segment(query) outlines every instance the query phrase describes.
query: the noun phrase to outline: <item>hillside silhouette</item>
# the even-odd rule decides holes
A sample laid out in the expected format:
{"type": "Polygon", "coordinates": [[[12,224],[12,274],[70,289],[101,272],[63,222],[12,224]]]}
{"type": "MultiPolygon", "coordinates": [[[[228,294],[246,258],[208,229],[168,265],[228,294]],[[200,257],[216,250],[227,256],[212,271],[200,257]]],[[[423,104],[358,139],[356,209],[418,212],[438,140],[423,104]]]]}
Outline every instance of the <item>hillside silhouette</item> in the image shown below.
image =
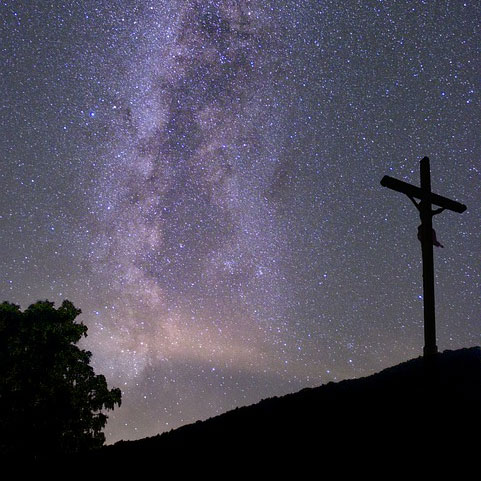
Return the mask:
{"type": "Polygon", "coordinates": [[[400,453],[408,449],[422,458],[428,452],[440,454],[440,449],[461,450],[476,443],[481,421],[481,347],[474,347],[438,354],[436,360],[429,362],[420,357],[363,378],[331,383],[315,388],[307,388],[293,394],[266,399],[254,405],[239,408],[202,422],[196,422],[157,436],[134,441],[121,441],[113,445],[104,447],[83,459],[85,465],[119,466],[122,462],[137,466],[166,466],[170,463],[185,463],[194,457],[213,456],[218,460],[228,458],[241,464],[255,457],[269,460],[269,453],[276,453],[276,463],[295,462],[315,454],[320,460],[339,461],[348,460],[351,455],[362,456],[384,453],[400,453]]]}

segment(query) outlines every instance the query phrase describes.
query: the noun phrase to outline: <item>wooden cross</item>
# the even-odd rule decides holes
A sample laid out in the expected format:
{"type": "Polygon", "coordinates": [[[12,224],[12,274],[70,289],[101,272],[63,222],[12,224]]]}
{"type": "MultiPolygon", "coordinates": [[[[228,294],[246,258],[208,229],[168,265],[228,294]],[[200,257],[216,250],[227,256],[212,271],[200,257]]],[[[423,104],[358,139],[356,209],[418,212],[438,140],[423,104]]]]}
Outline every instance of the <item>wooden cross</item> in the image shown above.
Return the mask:
{"type": "Polygon", "coordinates": [[[381,181],[381,185],[402,193],[406,194],[414,204],[420,213],[421,221],[418,233],[422,248],[423,280],[424,324],[424,332],[425,344],[423,352],[425,358],[435,356],[437,352],[435,322],[434,275],[433,250],[433,244],[443,247],[437,241],[432,225],[432,217],[446,209],[459,213],[466,211],[466,206],[462,204],[431,192],[430,166],[428,157],[424,157],[420,162],[420,172],[421,188],[388,176],[384,176],[381,181]],[[437,210],[432,210],[432,205],[439,206],[437,210]],[[420,199],[417,203],[415,199],[420,199]]]}

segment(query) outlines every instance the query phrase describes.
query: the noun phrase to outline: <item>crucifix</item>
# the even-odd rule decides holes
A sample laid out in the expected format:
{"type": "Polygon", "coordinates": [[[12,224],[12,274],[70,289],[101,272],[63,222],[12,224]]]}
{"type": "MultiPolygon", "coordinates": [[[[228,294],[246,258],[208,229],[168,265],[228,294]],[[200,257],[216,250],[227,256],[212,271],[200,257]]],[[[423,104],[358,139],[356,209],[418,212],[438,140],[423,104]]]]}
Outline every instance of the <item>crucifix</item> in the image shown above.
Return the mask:
{"type": "Polygon", "coordinates": [[[423,352],[425,358],[430,358],[436,355],[437,351],[436,339],[435,320],[434,277],[433,246],[443,247],[437,240],[432,224],[432,217],[447,209],[461,214],[466,210],[466,206],[455,201],[431,192],[430,164],[427,156],[420,161],[420,174],[421,188],[388,176],[384,176],[381,181],[381,185],[406,195],[413,202],[420,214],[421,224],[418,229],[418,237],[421,242],[422,251],[423,281],[424,323],[424,336],[425,344],[423,352]],[[433,210],[432,205],[439,207],[433,210]]]}

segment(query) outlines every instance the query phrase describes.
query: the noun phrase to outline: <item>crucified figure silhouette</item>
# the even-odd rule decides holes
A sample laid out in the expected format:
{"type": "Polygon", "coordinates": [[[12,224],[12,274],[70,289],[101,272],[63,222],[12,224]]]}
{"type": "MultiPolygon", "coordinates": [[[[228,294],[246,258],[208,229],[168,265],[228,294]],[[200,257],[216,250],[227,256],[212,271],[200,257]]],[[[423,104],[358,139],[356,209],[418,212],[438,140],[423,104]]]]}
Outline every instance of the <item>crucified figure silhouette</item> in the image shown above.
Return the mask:
{"type": "MultiPolygon", "coordinates": [[[[444,246],[437,240],[436,235],[434,228],[432,230],[432,241],[433,245],[437,247],[444,248],[444,246]]],[[[409,198],[413,203],[416,207],[419,212],[421,213],[420,205],[420,201],[419,203],[415,201],[415,200],[412,196],[408,196],[409,198]]],[[[440,213],[446,209],[442,207],[431,211],[431,217],[435,215],[440,213]]],[[[421,224],[418,228],[418,234],[417,236],[419,241],[422,242],[422,232],[423,224],[421,224]]]]}

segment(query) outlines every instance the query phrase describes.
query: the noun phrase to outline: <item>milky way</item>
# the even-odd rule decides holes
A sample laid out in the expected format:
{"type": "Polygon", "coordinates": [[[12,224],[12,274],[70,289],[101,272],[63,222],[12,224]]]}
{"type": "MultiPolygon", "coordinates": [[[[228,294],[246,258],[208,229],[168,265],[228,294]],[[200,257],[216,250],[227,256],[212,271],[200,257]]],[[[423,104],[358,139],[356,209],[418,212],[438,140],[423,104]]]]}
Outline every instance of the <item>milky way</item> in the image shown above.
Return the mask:
{"type": "Polygon", "coordinates": [[[4,166],[2,177],[2,297],[25,307],[39,298],[74,301],[90,331],[84,346],[93,352],[95,369],[107,375],[110,385],[123,388],[123,405],[112,413],[106,431],[109,442],[148,436],[269,397],[336,380],[364,375],[421,354],[423,344],[421,254],[416,236],[419,217],[408,199],[378,185],[385,173],[418,185],[420,158],[430,156],[434,190],[468,205],[464,215],[447,212],[435,218],[435,227],[445,248],[436,251],[438,342],[441,351],[479,344],[481,328],[479,253],[480,220],[479,7],[475,2],[373,2],[166,1],[114,2],[71,0],[55,6],[3,1],[2,56],[2,149],[4,166]]]}

